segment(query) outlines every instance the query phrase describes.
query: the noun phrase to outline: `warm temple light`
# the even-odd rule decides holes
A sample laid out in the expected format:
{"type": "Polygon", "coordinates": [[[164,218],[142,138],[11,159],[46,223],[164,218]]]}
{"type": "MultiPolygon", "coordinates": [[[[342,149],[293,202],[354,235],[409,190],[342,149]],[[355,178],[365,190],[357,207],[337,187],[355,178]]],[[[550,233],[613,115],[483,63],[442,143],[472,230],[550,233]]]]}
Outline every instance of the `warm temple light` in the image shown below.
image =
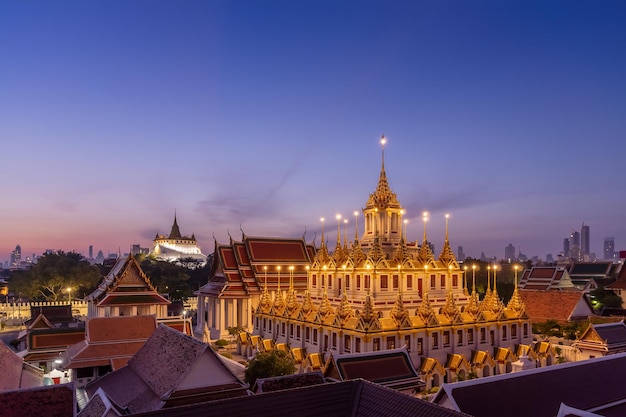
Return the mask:
{"type": "Polygon", "coordinates": [[[343,217],[342,216],[341,214],[336,214],[336,219],[339,220],[343,217]]]}
{"type": "Polygon", "coordinates": [[[380,142],[383,147],[384,147],[387,141],[387,140],[384,136],[384,134],[381,138],[380,142]]]}

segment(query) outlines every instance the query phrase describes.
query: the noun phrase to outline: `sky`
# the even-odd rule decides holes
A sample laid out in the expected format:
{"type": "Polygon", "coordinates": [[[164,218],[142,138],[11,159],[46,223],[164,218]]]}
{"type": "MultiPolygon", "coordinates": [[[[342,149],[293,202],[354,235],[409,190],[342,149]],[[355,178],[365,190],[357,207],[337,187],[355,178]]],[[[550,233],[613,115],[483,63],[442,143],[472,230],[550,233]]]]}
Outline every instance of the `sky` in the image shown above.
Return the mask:
{"type": "Polygon", "coordinates": [[[504,247],[510,243],[529,256],[557,255],[563,249],[563,239],[584,223],[590,226],[591,250],[601,257],[604,237],[615,237],[616,249],[626,249],[626,195],[622,179],[626,131],[626,1],[514,1],[286,1],[142,1],[16,1],[0,0],[0,260],[6,260],[18,243],[25,257],[54,248],[86,254],[89,246],[104,253],[127,252],[133,243],[149,248],[156,233],[169,234],[175,212],[182,234],[195,234],[204,253],[212,253],[215,243],[248,236],[301,237],[320,244],[321,217],[325,217],[328,241],[336,241],[335,214],[346,216],[351,237],[354,229],[353,211],[362,209],[377,183],[381,164],[380,136],[386,135],[385,166],[390,185],[406,211],[408,240],[422,239],[421,212],[429,211],[428,237],[440,251],[444,237],[445,213],[450,213],[449,236],[453,250],[462,245],[467,256],[504,256],[504,247]]]}

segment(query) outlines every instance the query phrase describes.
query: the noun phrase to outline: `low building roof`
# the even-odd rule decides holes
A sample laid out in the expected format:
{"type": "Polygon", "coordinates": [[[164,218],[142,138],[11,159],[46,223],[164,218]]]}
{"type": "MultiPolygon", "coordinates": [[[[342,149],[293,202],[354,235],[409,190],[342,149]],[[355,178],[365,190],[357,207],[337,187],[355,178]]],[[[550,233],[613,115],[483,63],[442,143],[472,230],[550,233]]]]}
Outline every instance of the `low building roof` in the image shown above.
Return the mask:
{"type": "Polygon", "coordinates": [[[134,316],[102,317],[88,318],[86,323],[85,340],[69,347],[65,353],[63,366],[67,369],[74,368],[82,368],[107,365],[111,365],[113,370],[123,367],[143,345],[157,328],[157,322],[155,317],[150,315],[134,316]]]}
{"type": "Polygon", "coordinates": [[[551,320],[555,320],[558,322],[567,322],[573,320],[582,320],[594,314],[593,310],[587,301],[584,292],[579,290],[573,291],[547,290],[548,291],[528,290],[519,290],[519,293],[525,306],[525,310],[531,321],[536,322],[551,320]]]}
{"type": "Polygon", "coordinates": [[[149,413],[137,414],[136,417],[204,417],[210,415],[253,415],[257,417],[293,416],[306,417],[312,416],[339,417],[351,416],[358,417],[413,417],[418,416],[441,417],[459,417],[468,415],[453,410],[447,409],[437,405],[364,380],[359,379],[348,381],[323,384],[254,395],[239,398],[222,400],[189,406],[164,409],[149,413]]]}
{"type": "Polygon", "coordinates": [[[91,397],[99,387],[115,403],[122,407],[127,407],[131,413],[138,413],[181,404],[205,401],[232,396],[246,395],[247,386],[225,365],[220,356],[207,345],[167,326],[160,324],[148,340],[134,356],[128,361],[128,365],[97,380],[87,386],[87,392],[91,397]]]}
{"type": "Polygon", "coordinates": [[[74,417],[76,406],[76,401],[74,393],[74,385],[70,384],[51,385],[10,391],[0,392],[0,414],[15,417],[31,417],[35,416],[50,417],[74,417]]]}
{"type": "Polygon", "coordinates": [[[44,372],[39,368],[24,362],[22,358],[19,356],[6,345],[0,341],[0,392],[3,391],[34,387],[43,385],[43,376],[44,372]]]}
{"type": "Polygon", "coordinates": [[[522,417],[530,416],[539,417],[555,417],[562,403],[580,410],[592,411],[600,415],[626,415],[626,392],[623,388],[623,376],[626,371],[626,354],[616,354],[599,358],[544,367],[509,374],[505,374],[453,383],[443,383],[433,402],[476,417],[497,416],[522,417]],[[611,413],[605,414],[601,411],[611,409],[611,413]]]}

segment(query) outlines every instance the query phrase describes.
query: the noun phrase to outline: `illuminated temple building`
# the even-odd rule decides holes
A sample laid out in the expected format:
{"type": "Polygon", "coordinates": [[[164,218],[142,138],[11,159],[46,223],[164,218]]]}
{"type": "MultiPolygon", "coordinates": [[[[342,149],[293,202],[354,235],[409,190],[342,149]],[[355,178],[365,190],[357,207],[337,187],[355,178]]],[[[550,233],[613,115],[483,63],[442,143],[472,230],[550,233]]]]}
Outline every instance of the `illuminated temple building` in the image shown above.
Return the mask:
{"type": "Polygon", "coordinates": [[[187,265],[196,264],[196,266],[202,266],[206,263],[207,257],[201,251],[194,234],[192,233],[191,237],[181,235],[175,214],[173,223],[169,236],[161,235],[157,233],[153,241],[153,245],[148,254],[156,259],[170,262],[179,263],[187,265]]]}
{"type": "Polygon", "coordinates": [[[509,304],[504,305],[498,294],[495,274],[482,301],[476,291],[472,269],[466,270],[456,260],[449,241],[447,215],[443,248],[438,255],[433,253],[427,237],[425,218],[422,242],[407,242],[403,228],[404,210],[389,185],[385,171],[383,147],[382,164],[377,186],[362,210],[364,230],[360,237],[356,225],[353,238],[341,234],[340,219],[337,219],[337,238],[333,248],[328,248],[323,229],[320,247],[305,242],[304,238],[262,238],[243,235],[241,241],[232,240],[227,244],[216,243],[214,257],[208,283],[198,291],[198,323],[195,336],[206,339],[227,338],[229,327],[240,326],[250,331],[240,335],[240,349],[249,357],[260,351],[271,349],[290,350],[305,371],[319,368],[330,356],[376,351],[406,347],[412,360],[428,387],[440,385],[443,381],[511,372],[511,364],[532,347],[531,325],[516,287],[509,304]]]}

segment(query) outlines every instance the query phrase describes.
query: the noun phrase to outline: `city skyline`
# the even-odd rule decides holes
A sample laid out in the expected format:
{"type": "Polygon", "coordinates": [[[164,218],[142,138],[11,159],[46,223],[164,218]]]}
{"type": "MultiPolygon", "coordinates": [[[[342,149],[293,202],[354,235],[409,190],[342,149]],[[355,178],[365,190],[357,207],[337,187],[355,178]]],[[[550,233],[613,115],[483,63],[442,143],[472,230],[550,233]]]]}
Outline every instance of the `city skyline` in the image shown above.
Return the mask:
{"type": "Polygon", "coordinates": [[[127,252],[133,244],[149,247],[156,233],[168,233],[176,212],[182,234],[195,234],[204,253],[213,251],[213,237],[222,242],[241,236],[241,230],[252,236],[302,236],[320,243],[320,217],[326,217],[327,238],[334,243],[336,212],[347,218],[350,237],[354,230],[353,212],[362,208],[376,185],[380,168],[379,136],[386,135],[385,166],[390,185],[408,214],[407,239],[421,240],[423,211],[431,212],[427,236],[440,251],[444,236],[444,213],[450,213],[450,244],[476,259],[482,253],[501,258],[509,242],[528,256],[558,255],[566,235],[583,224],[590,226],[590,251],[602,258],[604,238],[614,237],[617,252],[626,242],[626,197],[619,192],[620,147],[626,134],[626,55],[626,4],[618,1],[539,2],[525,1],[359,3],[345,2],[198,2],[138,1],[130,3],[65,1],[52,3],[11,2],[0,5],[0,92],[0,116],[2,199],[0,217],[0,260],[7,260],[18,243],[26,257],[51,249],[75,250],[85,255],[90,244],[104,252],[127,252]]]}

